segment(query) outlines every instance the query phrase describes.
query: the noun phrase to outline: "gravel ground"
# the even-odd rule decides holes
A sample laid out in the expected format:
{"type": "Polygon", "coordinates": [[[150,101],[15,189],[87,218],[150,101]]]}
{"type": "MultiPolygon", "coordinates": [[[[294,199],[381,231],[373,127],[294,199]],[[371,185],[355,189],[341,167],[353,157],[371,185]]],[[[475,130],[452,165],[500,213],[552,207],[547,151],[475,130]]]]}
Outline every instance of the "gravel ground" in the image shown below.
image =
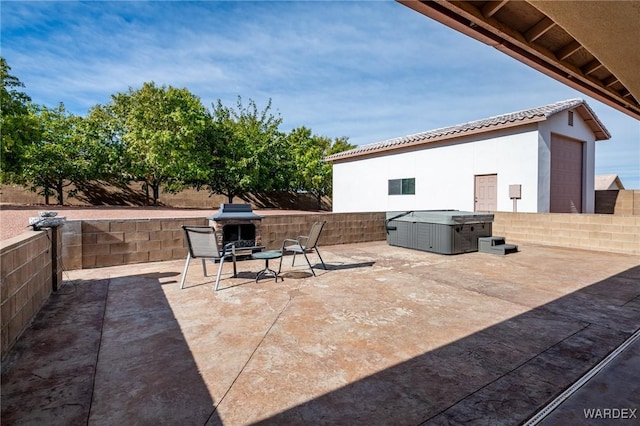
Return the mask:
{"type": "MultiPolygon", "coordinates": [[[[65,217],[69,220],[127,219],[204,217],[214,214],[218,210],[206,209],[184,209],[160,207],[143,207],[99,206],[88,207],[44,205],[38,206],[25,206],[3,205],[0,208],[0,241],[10,238],[31,230],[29,224],[29,217],[38,217],[41,211],[57,211],[59,217],[65,217]]],[[[277,214],[294,214],[303,212],[290,210],[254,210],[258,214],[262,215],[277,214]]]]}

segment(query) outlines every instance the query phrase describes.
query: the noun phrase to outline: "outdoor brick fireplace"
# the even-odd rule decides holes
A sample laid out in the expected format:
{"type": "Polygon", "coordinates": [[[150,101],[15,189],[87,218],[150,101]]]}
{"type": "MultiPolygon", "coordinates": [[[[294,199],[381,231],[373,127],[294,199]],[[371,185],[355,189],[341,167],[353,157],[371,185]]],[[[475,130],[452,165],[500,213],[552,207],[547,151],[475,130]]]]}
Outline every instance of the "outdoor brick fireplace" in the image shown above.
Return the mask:
{"type": "Polygon", "coordinates": [[[223,245],[231,242],[235,243],[236,248],[252,248],[254,251],[262,247],[261,229],[261,223],[262,217],[254,213],[249,204],[222,204],[217,214],[208,217],[210,226],[213,226],[215,230],[219,232],[220,244],[223,245]]]}

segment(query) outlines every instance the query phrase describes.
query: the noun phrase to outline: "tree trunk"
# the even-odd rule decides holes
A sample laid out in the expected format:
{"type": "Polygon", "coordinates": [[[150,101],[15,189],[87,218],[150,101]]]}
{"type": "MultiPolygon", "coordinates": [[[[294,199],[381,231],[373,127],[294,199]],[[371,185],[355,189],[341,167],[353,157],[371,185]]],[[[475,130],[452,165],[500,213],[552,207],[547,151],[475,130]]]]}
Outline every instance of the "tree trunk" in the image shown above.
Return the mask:
{"type": "Polygon", "coordinates": [[[63,196],[64,198],[63,189],[63,181],[64,180],[60,179],[56,182],[56,185],[57,197],[58,205],[63,205],[63,196]]]}
{"type": "Polygon", "coordinates": [[[145,181],[143,184],[143,189],[145,192],[145,206],[148,206],[149,204],[149,186],[148,182],[145,181]]]}
{"type": "Polygon", "coordinates": [[[155,183],[155,181],[152,185],[153,193],[153,204],[154,206],[158,206],[158,202],[160,189],[160,183],[155,183]]]}

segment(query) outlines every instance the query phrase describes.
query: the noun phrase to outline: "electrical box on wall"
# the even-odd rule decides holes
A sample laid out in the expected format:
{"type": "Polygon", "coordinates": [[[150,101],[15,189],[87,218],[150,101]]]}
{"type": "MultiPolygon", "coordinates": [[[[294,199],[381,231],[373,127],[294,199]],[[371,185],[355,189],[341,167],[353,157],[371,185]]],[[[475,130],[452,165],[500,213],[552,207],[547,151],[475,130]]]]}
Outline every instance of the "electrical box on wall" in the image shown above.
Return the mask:
{"type": "Polygon", "coordinates": [[[512,199],[521,199],[521,184],[517,184],[513,185],[509,185],[509,197],[512,199]]]}

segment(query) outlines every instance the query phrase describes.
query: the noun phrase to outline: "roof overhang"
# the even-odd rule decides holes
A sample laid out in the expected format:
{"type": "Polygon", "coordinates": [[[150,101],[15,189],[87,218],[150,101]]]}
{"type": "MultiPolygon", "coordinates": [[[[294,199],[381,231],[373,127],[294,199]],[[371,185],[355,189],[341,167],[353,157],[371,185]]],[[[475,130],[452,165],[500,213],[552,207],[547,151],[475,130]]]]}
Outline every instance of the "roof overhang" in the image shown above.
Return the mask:
{"type": "Polygon", "coordinates": [[[579,91],[635,118],[640,120],[640,51],[637,46],[640,39],[640,2],[628,1],[542,1],[538,0],[516,1],[461,1],[425,0],[395,0],[414,10],[493,47],[579,91]]]}
{"type": "MultiPolygon", "coordinates": [[[[410,136],[397,139],[408,139],[399,143],[392,143],[379,147],[368,149],[366,145],[358,147],[348,151],[344,151],[325,158],[325,161],[336,163],[346,162],[355,160],[401,153],[409,151],[413,151],[435,146],[441,143],[449,144],[467,140],[473,136],[515,128],[524,128],[529,125],[544,121],[544,117],[522,119],[518,122],[509,122],[489,127],[484,127],[453,134],[444,134],[429,138],[415,137],[410,136]]],[[[529,130],[533,131],[534,127],[529,130]]]]}
{"type": "Polygon", "coordinates": [[[360,146],[350,150],[344,151],[325,157],[325,161],[336,163],[357,160],[374,156],[394,154],[411,150],[421,149],[428,145],[433,146],[437,143],[463,143],[465,138],[471,136],[515,128],[528,131],[525,127],[545,120],[568,109],[577,112],[584,122],[592,131],[596,141],[610,139],[610,134],[606,128],[585,101],[581,99],[570,99],[538,107],[473,121],[456,125],[400,137],[360,146]]]}

